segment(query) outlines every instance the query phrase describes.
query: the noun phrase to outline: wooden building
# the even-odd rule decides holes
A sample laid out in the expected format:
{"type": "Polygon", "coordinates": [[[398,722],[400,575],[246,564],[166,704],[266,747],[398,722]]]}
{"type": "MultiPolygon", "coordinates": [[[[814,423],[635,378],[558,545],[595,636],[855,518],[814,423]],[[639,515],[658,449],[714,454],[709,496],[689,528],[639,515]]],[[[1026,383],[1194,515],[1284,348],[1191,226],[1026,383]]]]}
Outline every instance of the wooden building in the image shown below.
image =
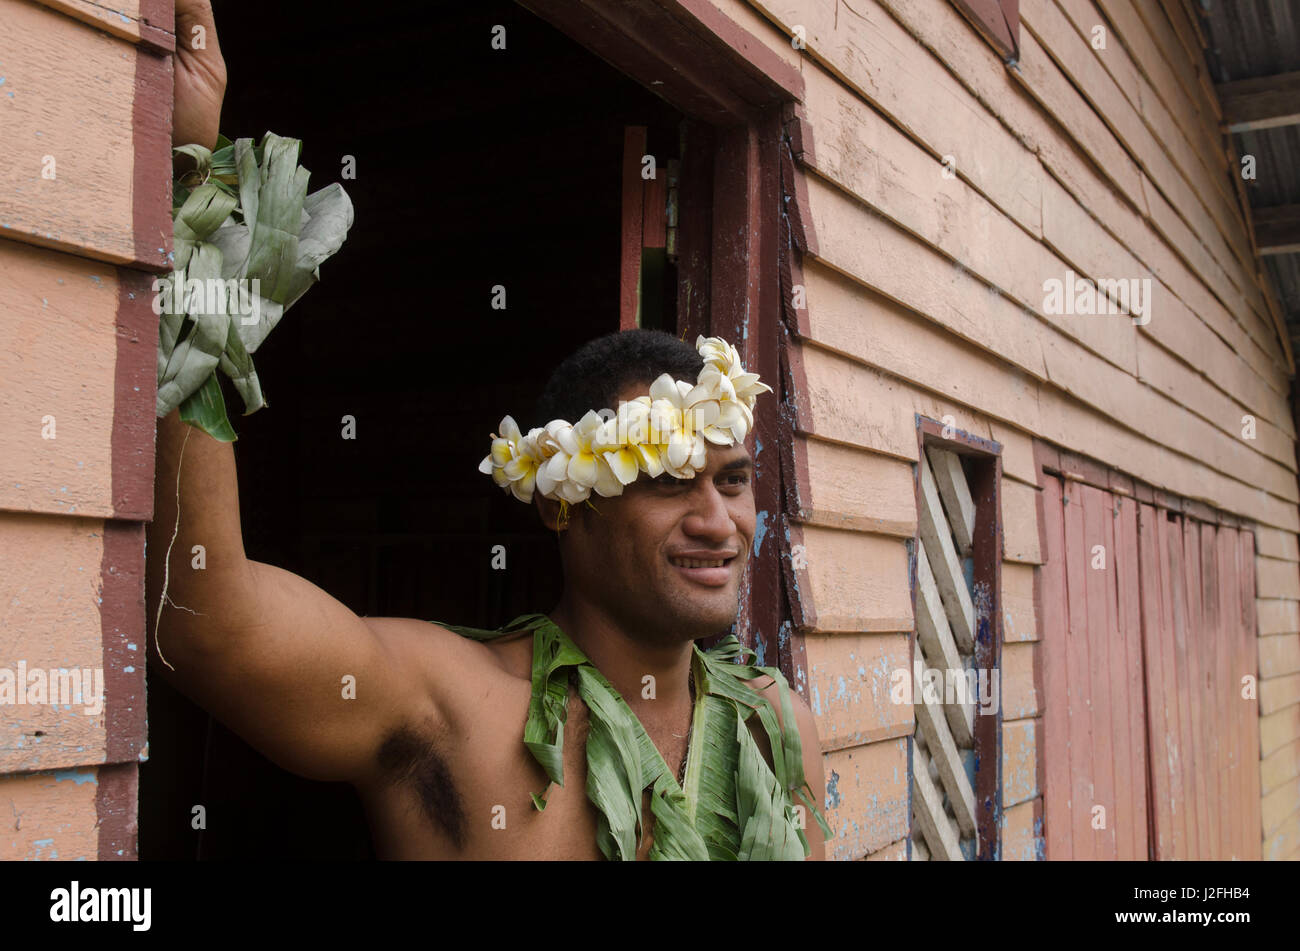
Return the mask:
{"type": "MultiPolygon", "coordinates": [[[[343,10],[286,52],[276,39],[302,22],[303,5],[228,2],[217,11],[232,82],[222,126],[227,135],[294,134],[318,188],[353,158],[357,222],[344,250],[257,358],[270,407],[236,423],[248,554],[304,574],[359,611],[492,625],[546,605],[558,582],[550,539],[473,470],[504,407],[522,421],[554,361],[594,334],[636,325],[726,336],[779,392],[752,436],[760,526],[738,632],[789,675],[816,714],[826,766],[830,856],[839,859],[1300,858],[1300,521],[1291,329],[1299,318],[1295,80],[1300,24],[1272,20],[1285,5],[1243,0],[1232,14],[1183,0],[551,0],[343,10]],[[1258,75],[1242,74],[1248,46],[1269,35],[1273,58],[1258,75]],[[487,336],[496,352],[492,379],[462,358],[487,336]],[[929,692],[926,672],[988,693],[929,692]],[[494,544],[510,551],[510,572],[487,568],[494,544]],[[340,414],[358,420],[359,440],[339,440],[340,414]],[[416,355],[442,353],[434,380],[416,355]],[[347,49],[348,71],[321,68],[347,49]]],[[[169,260],[171,7],[165,0],[125,0],[119,12],[80,0],[0,0],[0,669],[103,669],[106,705],[93,716],[74,703],[0,707],[1,858],[237,857],[270,831],[288,854],[364,854],[364,839],[324,842],[293,823],[351,805],[345,792],[283,775],[153,678],[145,701],[144,525],[152,516],[155,317],[149,287],[169,260]],[[191,828],[191,804],[206,805],[208,830],[191,828]]]]}

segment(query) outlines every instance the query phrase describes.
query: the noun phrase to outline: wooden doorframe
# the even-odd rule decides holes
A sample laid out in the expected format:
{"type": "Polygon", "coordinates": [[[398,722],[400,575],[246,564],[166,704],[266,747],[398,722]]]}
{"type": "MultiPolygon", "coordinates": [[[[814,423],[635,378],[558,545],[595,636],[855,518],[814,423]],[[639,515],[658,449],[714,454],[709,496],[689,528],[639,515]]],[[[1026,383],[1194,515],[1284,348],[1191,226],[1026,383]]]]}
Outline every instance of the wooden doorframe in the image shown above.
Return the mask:
{"type": "Polygon", "coordinates": [[[807,675],[801,630],[809,626],[798,592],[809,588],[802,569],[792,568],[791,549],[801,541],[799,526],[790,520],[799,510],[797,477],[807,486],[807,461],[796,457],[794,443],[799,395],[807,392],[800,354],[791,337],[807,327],[806,312],[794,309],[790,289],[800,282],[799,253],[815,246],[801,171],[792,158],[812,143],[800,106],[805,87],[801,73],[707,0],[517,0],[525,7],[625,74],[656,93],[688,117],[681,166],[678,268],[678,336],[693,342],[698,334],[721,336],[736,346],[746,367],[773,386],[775,396],[760,400],[749,444],[755,465],[755,498],[759,521],[735,632],[767,664],[776,664],[806,700],[807,675]]]}

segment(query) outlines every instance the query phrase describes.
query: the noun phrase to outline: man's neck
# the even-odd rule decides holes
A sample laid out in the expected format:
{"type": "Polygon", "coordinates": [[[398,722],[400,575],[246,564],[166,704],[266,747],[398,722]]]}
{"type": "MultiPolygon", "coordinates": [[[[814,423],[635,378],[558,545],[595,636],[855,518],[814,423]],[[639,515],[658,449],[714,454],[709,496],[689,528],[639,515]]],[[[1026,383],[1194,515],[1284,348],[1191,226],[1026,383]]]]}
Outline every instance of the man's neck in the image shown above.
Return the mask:
{"type": "Polygon", "coordinates": [[[694,643],[689,640],[679,643],[659,644],[637,637],[594,606],[566,597],[548,615],[610,682],[642,722],[667,722],[677,720],[679,712],[690,709],[689,675],[694,643]]]}

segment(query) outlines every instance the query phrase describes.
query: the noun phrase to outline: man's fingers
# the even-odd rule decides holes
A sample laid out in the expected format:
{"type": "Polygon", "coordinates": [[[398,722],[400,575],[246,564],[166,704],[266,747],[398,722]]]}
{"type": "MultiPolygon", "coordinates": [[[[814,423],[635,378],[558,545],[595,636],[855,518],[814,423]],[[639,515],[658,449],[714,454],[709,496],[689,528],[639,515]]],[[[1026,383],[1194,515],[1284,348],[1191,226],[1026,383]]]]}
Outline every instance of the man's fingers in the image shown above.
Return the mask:
{"type": "Polygon", "coordinates": [[[188,52],[196,36],[195,27],[200,28],[200,35],[204,36],[204,45],[214,50],[219,50],[214,14],[210,0],[176,0],[175,10],[177,43],[179,48],[184,47],[188,52]]]}

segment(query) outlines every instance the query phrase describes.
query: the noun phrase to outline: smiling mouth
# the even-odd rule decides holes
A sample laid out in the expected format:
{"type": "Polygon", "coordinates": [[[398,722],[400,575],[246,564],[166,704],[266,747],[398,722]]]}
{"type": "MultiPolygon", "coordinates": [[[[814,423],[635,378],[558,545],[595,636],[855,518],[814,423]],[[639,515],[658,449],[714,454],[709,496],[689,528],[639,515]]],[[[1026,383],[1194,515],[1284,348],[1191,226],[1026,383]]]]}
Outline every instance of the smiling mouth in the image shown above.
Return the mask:
{"type": "Polygon", "coordinates": [[[731,565],[738,556],[731,556],[723,558],[704,559],[679,557],[670,557],[669,561],[687,580],[706,587],[719,588],[727,586],[732,580],[731,565]]]}
{"type": "Polygon", "coordinates": [[[732,558],[705,560],[685,558],[670,558],[671,563],[678,567],[685,568],[720,568],[726,566],[731,562],[732,558]]]}

